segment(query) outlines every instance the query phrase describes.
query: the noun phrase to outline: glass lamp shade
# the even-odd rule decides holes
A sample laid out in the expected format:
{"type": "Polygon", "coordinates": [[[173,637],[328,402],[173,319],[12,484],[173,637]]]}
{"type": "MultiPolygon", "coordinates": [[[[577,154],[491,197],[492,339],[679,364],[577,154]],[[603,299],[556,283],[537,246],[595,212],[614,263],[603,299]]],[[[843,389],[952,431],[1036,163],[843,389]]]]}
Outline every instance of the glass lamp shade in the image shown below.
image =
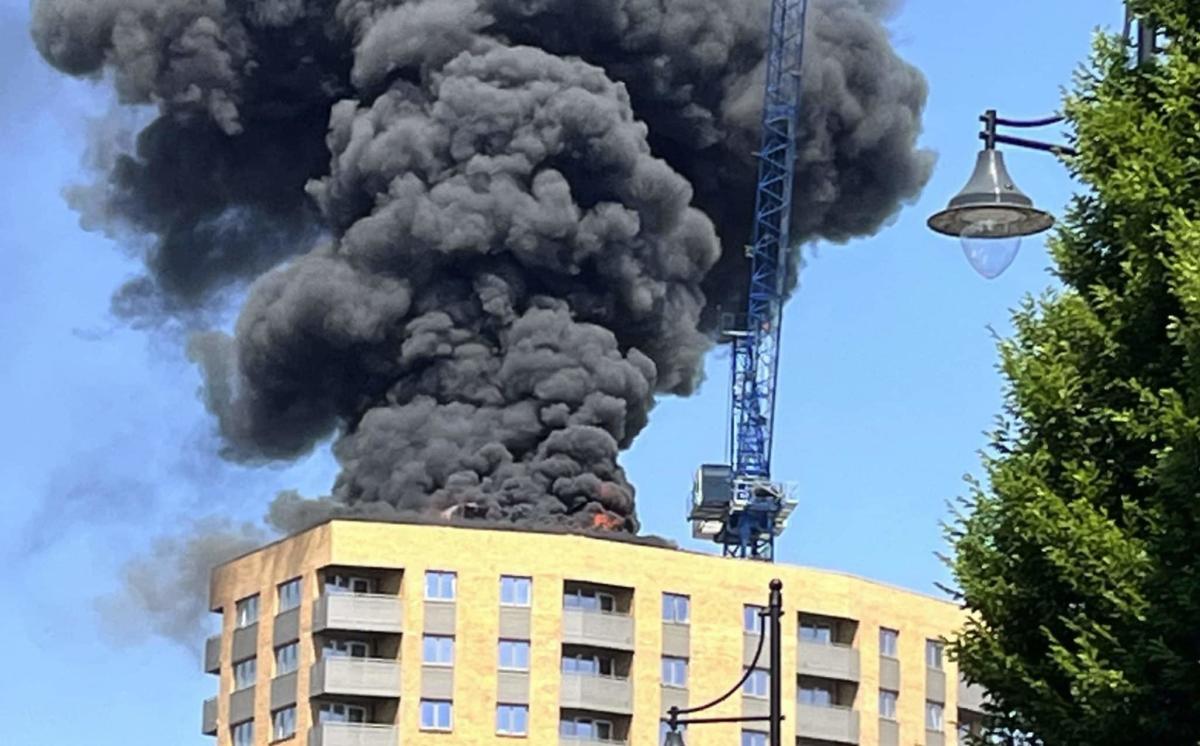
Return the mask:
{"type": "Polygon", "coordinates": [[[962,248],[967,261],[978,274],[987,279],[995,279],[1010,267],[1019,252],[1021,241],[1020,236],[995,238],[964,233],[961,239],[962,248]]]}
{"type": "Polygon", "coordinates": [[[663,746],[685,746],[685,743],[681,734],[677,731],[668,731],[664,738],[663,746]]]}

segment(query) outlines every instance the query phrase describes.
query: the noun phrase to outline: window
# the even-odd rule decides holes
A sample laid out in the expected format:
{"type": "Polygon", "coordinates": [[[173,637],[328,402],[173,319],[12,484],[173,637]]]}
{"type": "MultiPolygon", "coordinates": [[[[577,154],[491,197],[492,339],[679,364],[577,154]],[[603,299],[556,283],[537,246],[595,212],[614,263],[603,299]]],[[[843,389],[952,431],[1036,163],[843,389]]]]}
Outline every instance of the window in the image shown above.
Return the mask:
{"type": "Polygon", "coordinates": [[[456,574],[451,572],[427,571],[426,576],[425,592],[427,600],[453,601],[456,595],[456,574]]]}
{"type": "MultiPolygon", "coordinates": [[[[663,720],[660,723],[660,733],[658,741],[659,745],[665,743],[667,735],[670,731],[669,721],[663,720]]],[[[678,730],[681,735],[686,735],[687,731],[687,725],[680,725],[678,730]]]]}
{"type": "Polygon", "coordinates": [[[574,718],[560,721],[560,735],[570,738],[573,737],[581,740],[604,741],[612,741],[613,727],[610,721],[587,718],[574,718]]]}
{"type": "Polygon", "coordinates": [[[662,659],[662,681],[663,685],[682,688],[687,688],[688,663],[687,659],[675,657],[664,657],[662,659]]]}
{"type": "Polygon", "coordinates": [[[616,611],[615,597],[611,594],[606,592],[587,589],[579,589],[564,591],[564,608],[573,609],[580,609],[586,611],[595,611],[612,613],[616,611]]]}
{"type": "Polygon", "coordinates": [[[798,691],[798,701],[800,704],[820,707],[831,707],[833,704],[833,690],[832,685],[816,682],[802,683],[798,691]]]}
{"type": "Polygon", "coordinates": [[[562,660],[562,671],[566,673],[595,676],[613,676],[614,662],[612,658],[593,655],[580,654],[573,656],[564,656],[562,660]]]}
{"type": "Polygon", "coordinates": [[[879,714],[881,718],[892,720],[896,720],[898,693],[890,690],[881,689],[879,693],[879,714]]]}
{"type": "Polygon", "coordinates": [[[234,664],[234,689],[239,690],[247,688],[254,685],[256,680],[257,675],[256,658],[249,658],[234,664]]]}
{"type": "Polygon", "coordinates": [[[299,646],[297,642],[275,648],[275,676],[282,676],[296,671],[298,667],[298,656],[299,646]]]}
{"type": "Polygon", "coordinates": [[[239,628],[244,628],[257,623],[259,618],[259,594],[245,598],[236,602],[236,626],[239,628]]]}
{"type": "Polygon", "coordinates": [[[365,723],[367,719],[367,711],[365,707],[338,703],[326,703],[321,705],[318,714],[318,722],[322,723],[331,722],[354,723],[365,723]]]}
{"type": "Polygon", "coordinates": [[[277,614],[299,607],[301,602],[301,579],[297,578],[278,585],[278,599],[277,614]]]}
{"type": "Polygon", "coordinates": [[[942,731],[943,725],[944,708],[942,704],[930,701],[926,702],[926,729],[933,731],[942,731]]]}
{"type": "Polygon", "coordinates": [[[232,731],[232,738],[233,746],[253,746],[254,737],[253,726],[253,721],[247,721],[233,726],[232,731]]]}
{"type": "Polygon", "coordinates": [[[755,634],[760,634],[763,628],[762,623],[761,614],[765,611],[764,607],[755,605],[744,605],[743,622],[744,631],[755,634]]]}
{"type": "Polygon", "coordinates": [[[454,653],[454,638],[444,636],[424,635],[423,640],[423,663],[427,665],[452,665],[454,653]]]}
{"type": "Polygon", "coordinates": [[[496,723],[496,730],[498,734],[511,735],[527,735],[528,709],[527,705],[509,705],[501,704],[497,706],[496,723]]]}
{"type": "Polygon", "coordinates": [[[373,579],[364,577],[347,575],[338,573],[326,573],[325,590],[327,594],[349,593],[358,594],[372,594],[375,590],[375,584],[373,579]]]}
{"type": "Polygon", "coordinates": [[[451,701],[431,700],[420,700],[420,728],[426,730],[452,730],[452,705],[451,701]]]}
{"type": "Polygon", "coordinates": [[[769,686],[769,674],[767,670],[763,669],[753,669],[743,684],[742,690],[745,695],[757,697],[767,697],[769,686]]]}
{"type": "Polygon", "coordinates": [[[768,733],[756,731],[743,730],[741,736],[741,746],[767,746],[768,733]]]}
{"type": "Polygon", "coordinates": [[[926,640],[926,664],[928,668],[939,670],[943,669],[943,655],[944,645],[940,641],[932,640],[926,640]]]}
{"type": "Polygon", "coordinates": [[[366,641],[350,640],[327,639],[324,643],[323,648],[323,657],[346,657],[365,658],[370,657],[370,646],[366,641]]]}
{"type": "Polygon", "coordinates": [[[833,632],[831,623],[807,619],[803,619],[800,624],[799,631],[799,641],[813,644],[830,645],[833,641],[833,632]]]}
{"type": "Polygon", "coordinates": [[[667,593],[663,593],[663,621],[668,623],[683,624],[689,623],[690,617],[690,600],[688,596],[667,593]]]}
{"type": "Polygon", "coordinates": [[[499,646],[498,657],[500,669],[525,671],[529,669],[530,641],[514,640],[499,640],[499,646]]]}
{"type": "Polygon", "coordinates": [[[296,709],[294,705],[286,708],[275,711],[272,715],[272,740],[280,740],[291,737],[295,734],[296,726],[296,709]]]}
{"type": "Polygon", "coordinates": [[[881,657],[898,658],[898,638],[899,632],[895,630],[886,628],[880,628],[880,653],[881,657]]]}
{"type": "Polygon", "coordinates": [[[531,602],[531,579],[526,577],[502,576],[500,582],[501,604],[509,606],[529,606],[531,602]]]}

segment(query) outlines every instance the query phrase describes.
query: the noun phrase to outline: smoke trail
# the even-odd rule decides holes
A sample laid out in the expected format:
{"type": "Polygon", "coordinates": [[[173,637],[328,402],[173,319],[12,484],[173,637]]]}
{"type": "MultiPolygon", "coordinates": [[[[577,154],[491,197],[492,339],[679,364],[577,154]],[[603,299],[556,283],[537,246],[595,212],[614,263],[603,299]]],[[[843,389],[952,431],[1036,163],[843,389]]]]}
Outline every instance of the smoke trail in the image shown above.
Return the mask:
{"type": "MultiPolygon", "coordinates": [[[[768,0],[106,0],[36,0],[33,33],[42,55],[71,75],[109,74],[123,102],[156,105],[159,115],[88,197],[110,223],[153,235],[145,277],[120,291],[117,307],[142,313],[193,307],[223,288],[296,256],[257,279],[231,339],[211,333],[194,339],[189,351],[207,373],[206,402],[218,419],[230,459],[267,460],[295,458],[332,433],[342,472],[329,499],[300,511],[419,512],[460,509],[492,520],[637,529],[632,488],[616,460],[645,424],[656,392],[689,394],[697,385],[716,307],[740,306],[754,175],[768,0]]],[[[842,240],[873,232],[919,193],[933,158],[915,147],[926,93],[924,79],[891,50],[881,19],[889,5],[878,0],[814,0],[809,37],[794,223],[798,238],[842,240]]]]}

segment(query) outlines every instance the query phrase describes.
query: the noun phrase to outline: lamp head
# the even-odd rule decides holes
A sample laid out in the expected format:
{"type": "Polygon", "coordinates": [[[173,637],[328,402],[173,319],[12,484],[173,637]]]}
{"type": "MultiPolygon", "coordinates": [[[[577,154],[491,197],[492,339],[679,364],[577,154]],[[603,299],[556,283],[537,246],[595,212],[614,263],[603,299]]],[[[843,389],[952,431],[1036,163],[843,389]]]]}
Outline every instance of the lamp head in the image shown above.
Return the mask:
{"type": "Polygon", "coordinates": [[[685,744],[682,736],[678,730],[669,730],[666,734],[663,746],[685,746],[685,744]]]}
{"type": "Polygon", "coordinates": [[[1031,199],[1016,187],[1005,165],[1001,151],[989,148],[979,152],[975,169],[967,184],[950,202],[948,207],[930,218],[927,225],[936,232],[961,239],[967,259],[980,274],[990,279],[1002,273],[1014,260],[1023,237],[1044,232],[1054,225],[1054,218],[1047,212],[1035,207],[1031,199]]]}

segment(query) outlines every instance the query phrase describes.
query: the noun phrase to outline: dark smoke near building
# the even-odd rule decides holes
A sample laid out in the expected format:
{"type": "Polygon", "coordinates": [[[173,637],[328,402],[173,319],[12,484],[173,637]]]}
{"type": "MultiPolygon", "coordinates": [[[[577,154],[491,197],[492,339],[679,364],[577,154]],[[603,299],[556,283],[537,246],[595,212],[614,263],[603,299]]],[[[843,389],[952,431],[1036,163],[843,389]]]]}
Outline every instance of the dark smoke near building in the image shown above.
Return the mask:
{"type": "MultiPolygon", "coordinates": [[[[76,193],[80,209],[112,230],[131,230],[151,237],[144,276],[118,291],[114,307],[133,316],[200,308],[222,290],[256,277],[232,338],[214,333],[195,336],[189,349],[206,373],[205,401],[219,421],[229,458],[253,462],[296,458],[332,434],[342,471],[329,498],[316,502],[287,499],[272,508],[284,526],[336,512],[469,515],[498,522],[637,530],[633,491],[617,458],[644,426],[656,393],[688,394],[697,386],[718,306],[739,307],[752,203],[768,0],[35,0],[32,35],[45,58],[67,74],[109,76],[122,103],[157,106],[157,116],[95,186],[76,193]]],[[[885,0],[814,0],[811,6],[795,214],[797,243],[821,238],[839,241],[874,232],[921,191],[933,157],[915,146],[927,89],[923,77],[893,52],[882,22],[891,4],[885,0]]]]}

